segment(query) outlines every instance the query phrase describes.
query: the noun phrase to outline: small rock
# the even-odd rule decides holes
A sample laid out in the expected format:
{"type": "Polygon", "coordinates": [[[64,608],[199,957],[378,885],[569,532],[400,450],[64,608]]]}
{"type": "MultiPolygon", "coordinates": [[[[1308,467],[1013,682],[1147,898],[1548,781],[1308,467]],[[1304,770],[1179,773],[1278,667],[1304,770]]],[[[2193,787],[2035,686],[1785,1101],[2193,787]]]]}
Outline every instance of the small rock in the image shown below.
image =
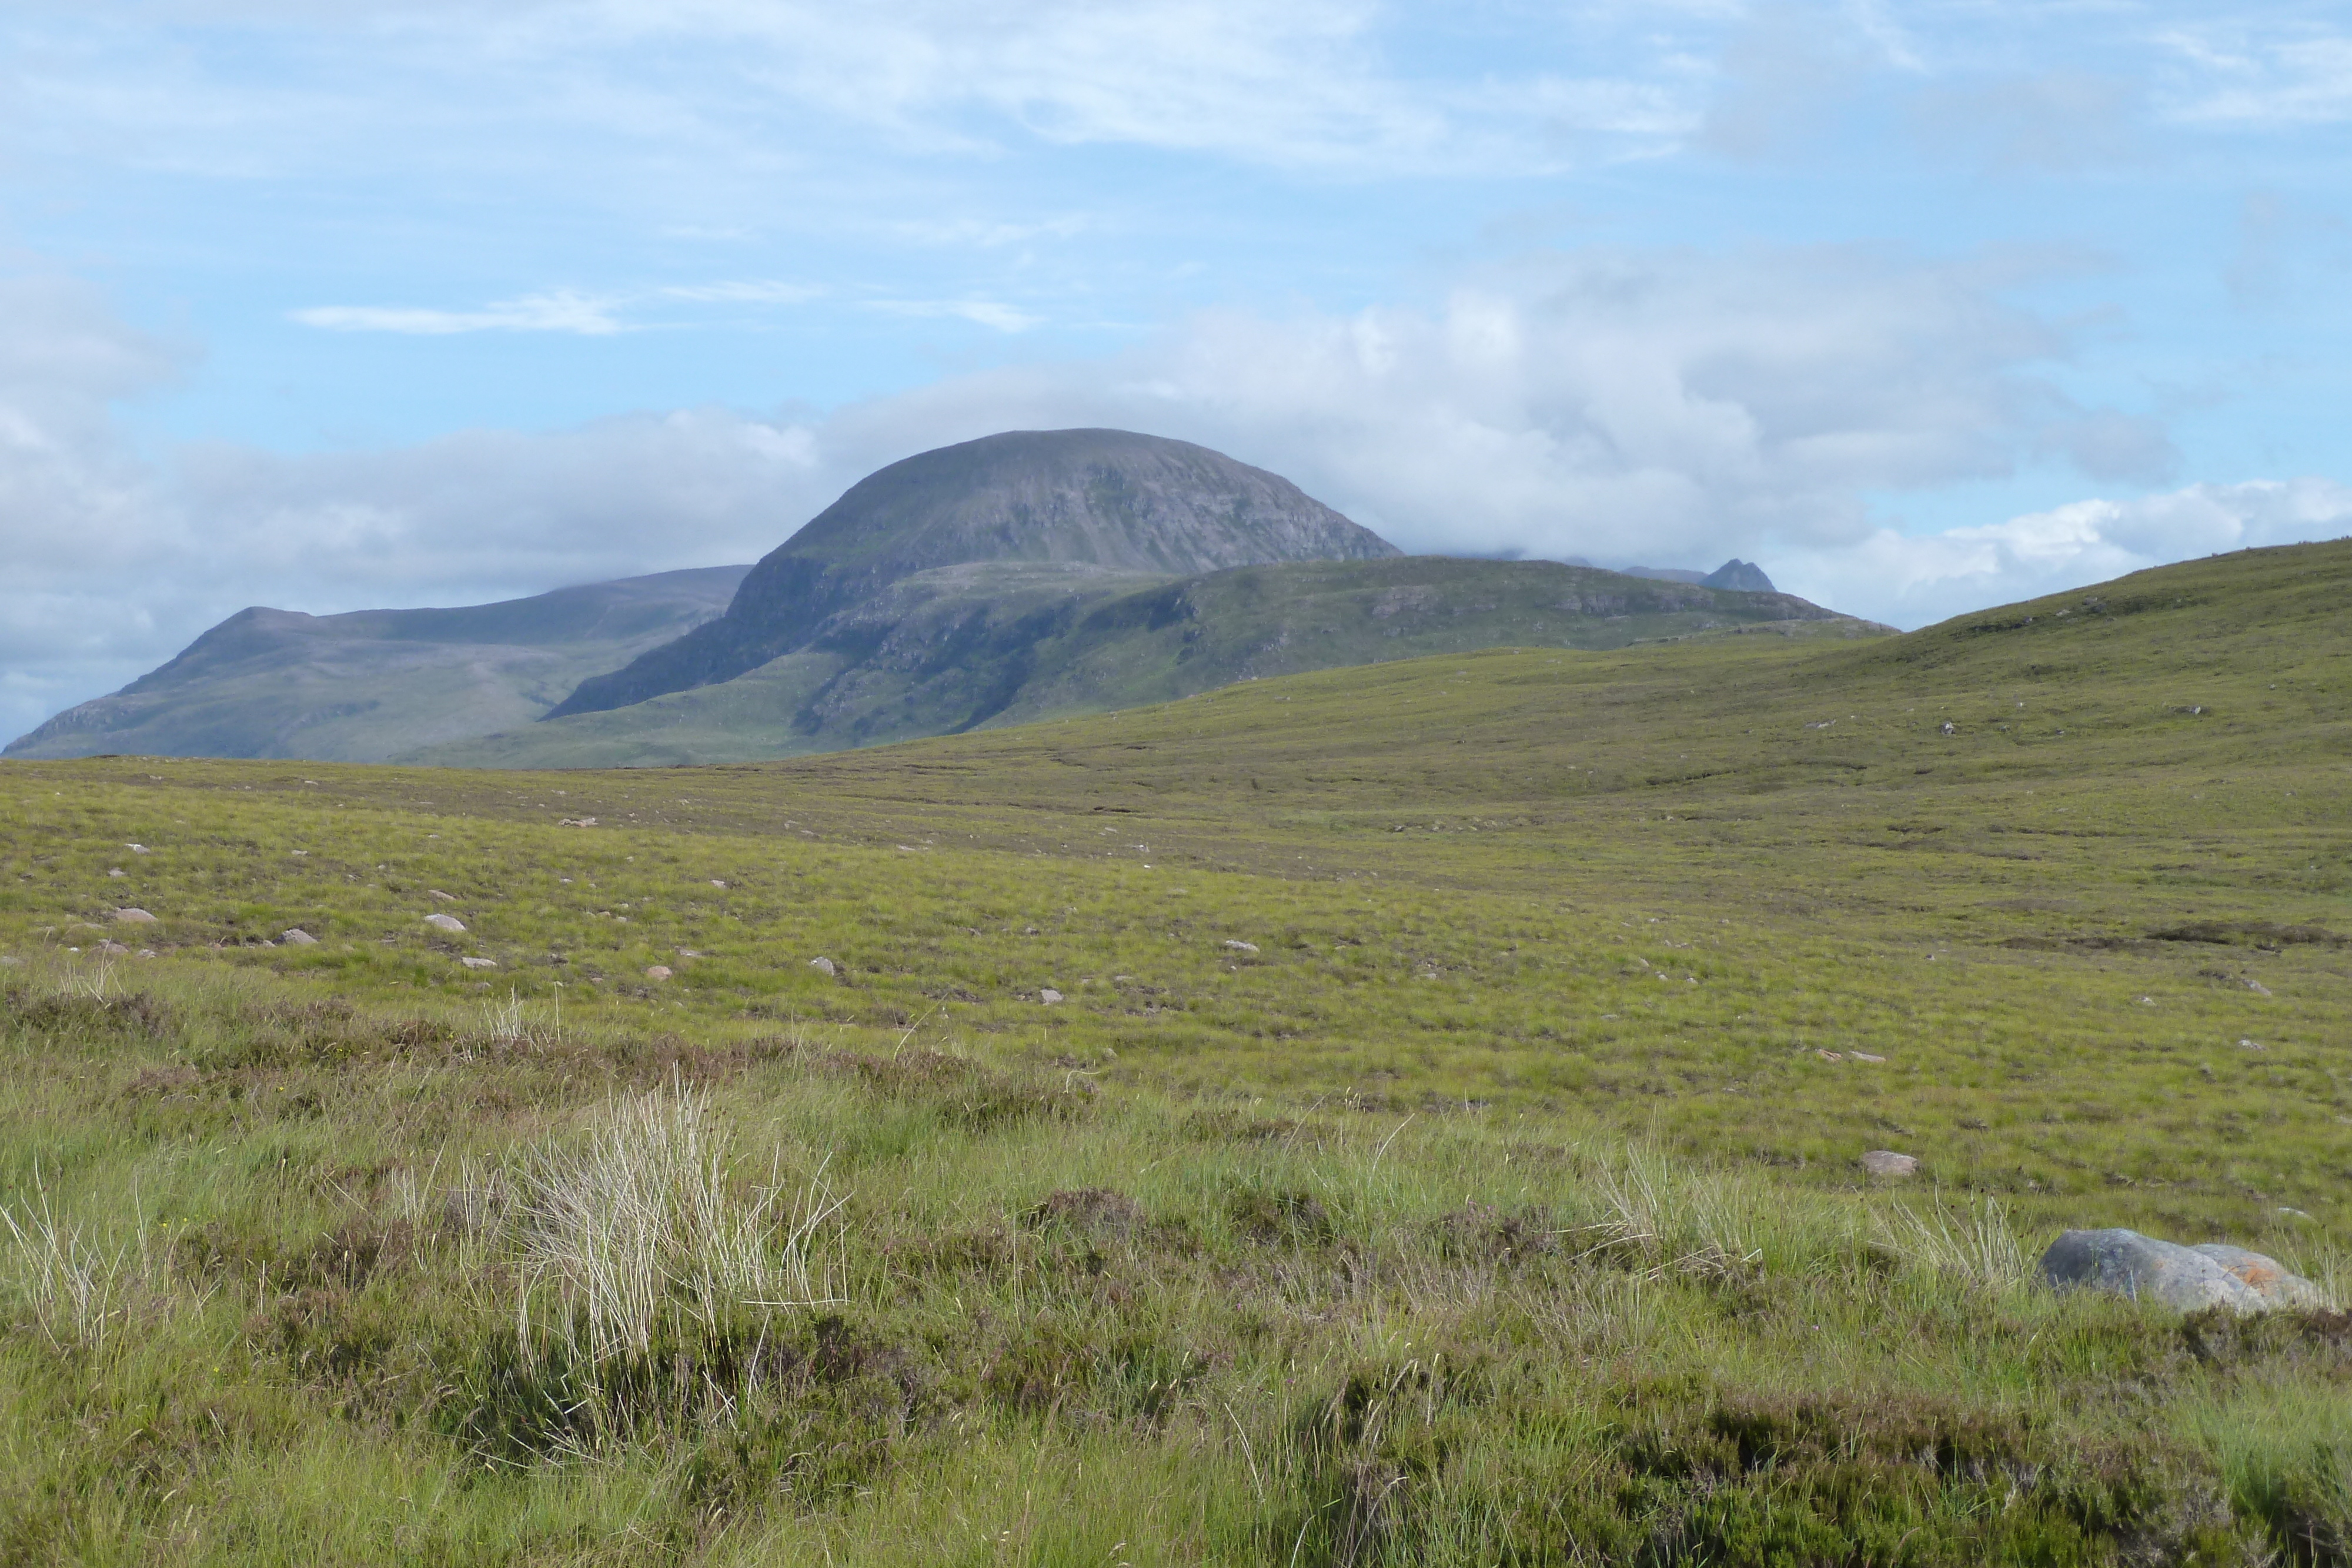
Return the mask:
{"type": "Polygon", "coordinates": [[[1056,1004],[1064,1000],[1063,995],[1059,990],[1050,988],[1041,988],[1039,998],[1041,1002],[1047,1005],[1056,1004]]]}
{"type": "Polygon", "coordinates": [[[424,923],[447,932],[463,933],[467,929],[463,923],[454,916],[444,914],[436,913],[424,916],[424,923]]]}
{"type": "Polygon", "coordinates": [[[1957,735],[1957,725],[1948,720],[1943,722],[1939,727],[1939,733],[1945,736],[1957,735]]]}
{"type": "Polygon", "coordinates": [[[21,967],[24,962],[23,958],[11,955],[0,955],[0,967],[21,967]]]}
{"type": "Polygon", "coordinates": [[[1818,1049],[1816,1054],[1821,1060],[1832,1062],[1843,1061],[1843,1053],[1824,1049],[1818,1049]]]}
{"type": "Polygon", "coordinates": [[[1234,939],[1226,939],[1223,945],[1228,949],[1253,954],[1258,953],[1261,949],[1254,943],[1234,939]]]}
{"type": "Polygon", "coordinates": [[[2240,1048],[2251,1051],[2261,1051],[2267,1050],[2265,1046],[2251,1039],[2240,1039],[2237,1043],[2240,1048]]]}
{"type": "Polygon", "coordinates": [[[132,843],[126,843],[124,847],[129,848],[135,853],[143,855],[151,852],[147,846],[134,842],[132,843]]]}
{"type": "Polygon", "coordinates": [[[675,950],[678,956],[688,958],[700,958],[708,956],[698,950],[680,947],[675,950]]]}
{"type": "Polygon", "coordinates": [[[437,901],[453,903],[458,901],[455,896],[436,889],[427,889],[428,897],[437,901]]]}
{"type": "Polygon", "coordinates": [[[656,964],[649,967],[644,971],[646,978],[656,981],[667,981],[672,977],[673,972],[669,967],[656,964]]]}
{"type": "Polygon", "coordinates": [[[710,879],[710,885],[715,887],[723,889],[727,887],[728,883],[722,880],[717,879],[710,879]]]}
{"type": "Polygon", "coordinates": [[[289,929],[282,933],[280,940],[288,946],[306,946],[317,945],[317,939],[299,927],[289,929]]]}
{"type": "Polygon", "coordinates": [[[130,924],[151,924],[156,922],[157,917],[143,909],[131,907],[116,909],[113,917],[117,922],[130,924]]]}
{"type": "Polygon", "coordinates": [[[1872,1150],[1860,1156],[1859,1163],[1865,1172],[1874,1177],[1884,1179],[1907,1178],[1916,1174],[1920,1162],[1916,1157],[1888,1150],[1872,1150]]]}
{"type": "Polygon", "coordinates": [[[2258,980],[2249,977],[2243,981],[2246,988],[2254,994],[2268,998],[2273,994],[2258,980]]]}
{"type": "Polygon", "coordinates": [[[106,874],[111,879],[117,879],[124,877],[126,873],[119,867],[110,869],[106,874]]]}
{"type": "Polygon", "coordinates": [[[489,958],[475,956],[461,956],[460,963],[469,970],[495,968],[499,967],[497,961],[489,958]]]}
{"type": "Polygon", "coordinates": [[[597,820],[593,815],[576,819],[563,818],[559,820],[559,825],[586,828],[596,825],[597,820]]]}
{"type": "Polygon", "coordinates": [[[110,956],[128,956],[131,951],[127,946],[110,940],[101,940],[94,950],[100,954],[110,956]]]}
{"type": "Polygon", "coordinates": [[[149,948],[143,948],[139,951],[137,956],[144,959],[151,959],[157,956],[156,951],[149,948]]]}
{"type": "Polygon", "coordinates": [[[2269,1304],[2261,1293],[2220,1261],[2195,1249],[2159,1240],[2126,1228],[2064,1231],[2046,1250],[2038,1267],[2041,1278],[2055,1289],[2088,1289],[2154,1302],[2184,1313],[2219,1305],[2238,1312],[2262,1311],[2269,1304]]]}
{"type": "Polygon", "coordinates": [[[838,971],[835,964],[829,957],[821,956],[809,960],[809,967],[828,977],[835,977],[838,971]]]}
{"type": "Polygon", "coordinates": [[[1886,1060],[1884,1056],[1860,1051],[1852,1051],[1846,1053],[1850,1060],[1864,1063],[1882,1064],[1886,1060]]]}

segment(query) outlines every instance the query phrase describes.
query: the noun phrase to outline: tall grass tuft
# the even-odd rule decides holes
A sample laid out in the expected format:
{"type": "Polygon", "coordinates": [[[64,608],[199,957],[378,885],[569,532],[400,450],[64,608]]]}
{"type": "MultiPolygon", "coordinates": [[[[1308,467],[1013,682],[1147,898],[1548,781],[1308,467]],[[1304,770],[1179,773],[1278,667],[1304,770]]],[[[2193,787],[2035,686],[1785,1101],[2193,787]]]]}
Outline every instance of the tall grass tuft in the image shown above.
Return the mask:
{"type": "Polygon", "coordinates": [[[1932,1203],[1923,1211],[1900,1201],[1874,1216],[1876,1237],[1882,1247],[1925,1270],[1975,1288],[1999,1292],[2021,1288],[2030,1280],[2032,1264],[2011,1223],[2007,1210],[1995,1199],[1987,1197],[1955,1209],[1940,1202],[1932,1203]]]}
{"type": "Polygon", "coordinates": [[[522,1281],[517,1302],[518,1331],[527,1351],[536,1311],[550,1297],[570,1349],[593,1362],[646,1352],[666,1310],[679,1309],[711,1327],[732,1307],[812,1307],[837,1302],[824,1239],[844,1201],[826,1193],[820,1170],[791,1204],[774,1185],[740,1196],[730,1184],[729,1135],[711,1115],[707,1094],[674,1085],[669,1091],[615,1101],[589,1136],[577,1144],[546,1145],[530,1156],[522,1172],[522,1281]]]}
{"type": "Polygon", "coordinates": [[[58,1220],[44,1193],[37,1206],[0,1207],[0,1223],[6,1230],[6,1263],[22,1312],[58,1351],[79,1348],[100,1354],[129,1321],[163,1296],[143,1219],[131,1240],[109,1249],[90,1239],[80,1226],[58,1220]]]}

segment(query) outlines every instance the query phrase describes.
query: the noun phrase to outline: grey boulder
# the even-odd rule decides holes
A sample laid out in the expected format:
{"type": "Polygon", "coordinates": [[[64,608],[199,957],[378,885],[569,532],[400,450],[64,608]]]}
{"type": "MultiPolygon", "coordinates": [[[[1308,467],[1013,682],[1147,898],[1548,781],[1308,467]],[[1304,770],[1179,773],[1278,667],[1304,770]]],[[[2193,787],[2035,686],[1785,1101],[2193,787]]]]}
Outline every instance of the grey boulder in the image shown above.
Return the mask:
{"type": "Polygon", "coordinates": [[[2126,1228],[2064,1231],[2043,1254],[2038,1269],[2042,1281],[2055,1288],[2093,1290],[2152,1302],[2185,1313],[2220,1305],[2238,1313],[2258,1312],[2281,1306],[2325,1304],[2317,1286],[2289,1273],[2270,1258],[2219,1244],[2192,1248],[2159,1240],[2126,1228]]]}

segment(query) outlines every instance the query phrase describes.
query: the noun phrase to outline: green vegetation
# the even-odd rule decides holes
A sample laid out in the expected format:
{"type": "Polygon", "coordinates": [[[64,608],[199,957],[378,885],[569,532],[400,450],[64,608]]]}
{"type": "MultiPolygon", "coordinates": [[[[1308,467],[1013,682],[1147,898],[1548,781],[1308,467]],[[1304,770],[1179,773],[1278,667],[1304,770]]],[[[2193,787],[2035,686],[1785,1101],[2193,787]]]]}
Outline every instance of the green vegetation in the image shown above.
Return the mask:
{"type": "Polygon", "coordinates": [[[687,765],[777,758],[1141,706],[1257,679],[1509,645],[1589,650],[1761,629],[1790,637],[1874,638],[1887,630],[1784,595],[1664,582],[1556,563],[1417,557],[1246,566],[1183,580],[1036,562],[990,562],[947,567],[906,577],[827,622],[824,636],[728,681],[417,750],[400,760],[443,766],[548,768],[687,765]]]}
{"type": "Polygon", "coordinates": [[[2067,1224],[2242,1241],[2346,1293],[2344,1012],[2349,544],[2205,560],[1899,638],[1851,643],[1748,632],[1602,653],[1506,649],[1254,683],[1137,710],[756,767],[545,775],[116,758],[0,767],[6,1051],[0,1558],[34,1561],[575,1563],[2342,1563],[2352,1552],[2352,1320],[2336,1312],[2182,1321],[2032,1287],[2030,1260],[2067,1224]],[[1873,1187],[1853,1162],[1878,1146],[1920,1155],[1921,1180],[1873,1187]]]}

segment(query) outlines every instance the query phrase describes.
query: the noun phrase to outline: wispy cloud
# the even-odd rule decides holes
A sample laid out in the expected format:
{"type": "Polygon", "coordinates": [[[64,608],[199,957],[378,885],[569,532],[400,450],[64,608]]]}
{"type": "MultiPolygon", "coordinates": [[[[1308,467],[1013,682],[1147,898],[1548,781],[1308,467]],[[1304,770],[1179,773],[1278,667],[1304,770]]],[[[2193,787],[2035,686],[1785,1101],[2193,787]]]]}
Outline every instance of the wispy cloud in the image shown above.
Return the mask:
{"type": "Polygon", "coordinates": [[[1045,318],[1007,304],[987,300],[923,300],[887,299],[865,301],[868,308],[902,317],[959,319],[1007,334],[1020,333],[1043,324],[1045,318]]]}
{"type": "Polygon", "coordinates": [[[2183,69],[2172,112],[2183,121],[2257,129],[2286,129],[2352,121],[2352,35],[2315,34],[2252,36],[2242,28],[2194,30],[2183,28],[2163,36],[2183,69]]]}
{"type": "Polygon", "coordinates": [[[667,286],[654,291],[663,298],[694,302],[790,305],[803,304],[824,297],[829,291],[819,286],[774,280],[738,280],[697,285],[667,286]]]}
{"type": "Polygon", "coordinates": [[[498,302],[474,311],[399,307],[319,307],[292,310],[290,319],[302,325],[331,330],[439,336],[490,331],[568,333],[587,336],[607,336],[629,329],[613,314],[622,301],[616,298],[559,290],[498,302]]]}

